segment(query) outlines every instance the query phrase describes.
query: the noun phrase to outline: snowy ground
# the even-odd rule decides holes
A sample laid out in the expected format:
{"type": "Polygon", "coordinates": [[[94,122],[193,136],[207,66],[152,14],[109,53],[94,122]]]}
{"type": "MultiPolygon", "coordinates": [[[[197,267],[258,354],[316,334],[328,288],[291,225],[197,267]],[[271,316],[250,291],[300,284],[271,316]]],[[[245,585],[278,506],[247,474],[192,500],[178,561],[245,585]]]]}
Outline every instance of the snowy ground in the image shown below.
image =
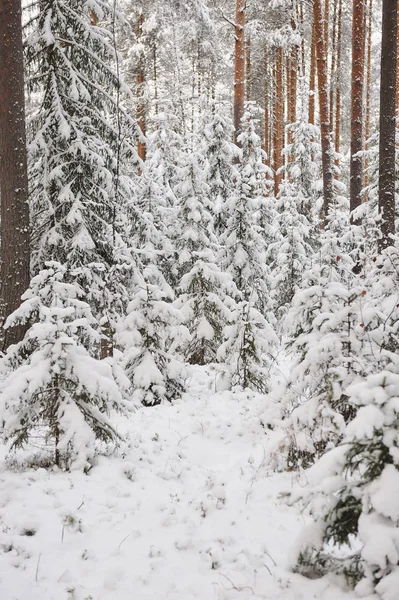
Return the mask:
{"type": "Polygon", "coordinates": [[[244,394],[213,393],[213,377],[198,367],[193,372],[189,393],[178,403],[138,411],[128,424],[122,423],[129,437],[130,449],[125,456],[103,457],[88,474],[52,472],[41,469],[13,472],[0,468],[0,600],[241,600],[252,599],[285,600],[350,600],[355,596],[345,592],[331,578],[310,581],[290,572],[289,565],[294,540],[304,521],[298,509],[286,507],[278,497],[279,491],[295,484],[297,476],[293,474],[275,475],[265,467],[265,458],[274,446],[269,432],[262,427],[259,416],[264,410],[264,398],[244,394]]]}

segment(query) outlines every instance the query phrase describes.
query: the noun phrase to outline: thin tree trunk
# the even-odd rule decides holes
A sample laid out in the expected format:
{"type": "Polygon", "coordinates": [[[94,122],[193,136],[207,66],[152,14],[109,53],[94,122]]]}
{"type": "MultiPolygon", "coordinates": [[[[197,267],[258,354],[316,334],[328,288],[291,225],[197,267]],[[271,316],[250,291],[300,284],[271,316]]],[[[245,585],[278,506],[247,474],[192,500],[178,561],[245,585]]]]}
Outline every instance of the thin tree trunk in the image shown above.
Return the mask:
{"type": "MultiPolygon", "coordinates": [[[[136,89],[137,99],[136,120],[144,137],[146,133],[146,110],[144,94],[145,78],[144,62],[143,57],[140,57],[138,68],[136,75],[136,89]]],[[[146,145],[142,140],[138,140],[137,150],[139,158],[145,161],[146,155],[146,145]]],[[[137,27],[137,37],[139,41],[142,36],[144,19],[144,13],[141,11],[138,18],[137,27]]]]}
{"type": "Polygon", "coordinates": [[[381,236],[379,243],[380,250],[394,243],[392,237],[395,232],[395,113],[396,91],[396,68],[397,50],[396,46],[397,26],[397,3],[392,0],[383,0],[382,9],[382,27],[380,93],[379,164],[379,212],[382,213],[381,236]]]}
{"type": "Polygon", "coordinates": [[[363,187],[363,163],[361,158],[357,154],[363,150],[363,104],[364,82],[365,15],[365,7],[364,0],[353,0],[352,25],[352,67],[351,90],[351,146],[350,169],[350,212],[356,209],[361,203],[361,195],[363,187]]]}
{"type": "Polygon", "coordinates": [[[337,0],[334,0],[333,9],[332,43],[331,59],[330,80],[330,131],[333,132],[334,128],[334,102],[336,78],[336,65],[337,35],[337,0]]]}
{"type": "Polygon", "coordinates": [[[314,125],[315,121],[315,107],[316,85],[316,27],[315,22],[313,17],[312,33],[311,46],[311,51],[309,89],[309,123],[314,125]]]}
{"type": "Polygon", "coordinates": [[[335,151],[338,155],[340,151],[341,115],[341,79],[342,35],[342,0],[338,0],[338,11],[337,34],[337,57],[336,61],[335,94],[335,151]]]}
{"type": "MultiPolygon", "coordinates": [[[[305,39],[302,35],[301,44],[301,60],[300,71],[301,77],[305,78],[306,73],[306,69],[305,46],[305,39]]],[[[304,18],[303,13],[303,4],[301,1],[299,4],[299,7],[297,3],[297,5],[298,19],[300,24],[301,32],[303,29],[304,18]]]]}
{"type": "Polygon", "coordinates": [[[397,31],[396,42],[397,48],[396,69],[396,115],[398,118],[399,114],[399,80],[398,82],[399,76],[399,49],[398,51],[399,45],[399,2],[398,0],[397,13],[397,31]]]}
{"type": "Polygon", "coordinates": [[[3,330],[4,321],[21,304],[21,296],[29,286],[29,265],[30,255],[28,189],[25,119],[21,8],[21,0],[1,0],[0,5],[0,182],[1,208],[1,316],[0,349],[5,351],[8,346],[21,340],[25,332],[25,327],[20,326],[3,330]]]}
{"type": "Polygon", "coordinates": [[[153,68],[154,90],[154,97],[155,109],[155,113],[158,117],[159,110],[158,103],[158,87],[157,66],[157,45],[155,40],[152,47],[153,53],[153,68]]]}
{"type": "Polygon", "coordinates": [[[241,122],[244,113],[245,91],[245,18],[246,0],[236,0],[235,38],[235,60],[234,83],[234,127],[235,131],[234,140],[237,145],[237,139],[240,132],[241,122]]]}
{"type": "MultiPolygon", "coordinates": [[[[367,51],[366,56],[367,60],[366,81],[366,105],[365,128],[365,149],[369,150],[370,127],[371,115],[371,57],[372,35],[372,11],[373,7],[372,0],[368,0],[368,18],[367,41],[367,51]]],[[[369,176],[368,172],[369,162],[366,154],[364,167],[365,171],[364,182],[365,187],[367,188],[369,184],[369,176]]],[[[364,199],[364,201],[368,199],[367,194],[364,199]]]]}
{"type": "Polygon", "coordinates": [[[246,63],[246,100],[250,102],[251,96],[251,42],[249,38],[247,38],[245,43],[246,63]]]}
{"type": "Polygon", "coordinates": [[[281,47],[277,49],[276,60],[276,90],[275,113],[275,137],[273,162],[274,172],[274,192],[277,197],[279,188],[282,178],[282,174],[278,172],[283,163],[283,159],[282,155],[284,140],[284,104],[283,81],[283,50],[281,47]]]}
{"type": "Polygon", "coordinates": [[[325,49],[325,38],[324,34],[322,13],[320,0],[313,0],[313,12],[316,31],[316,49],[319,105],[320,123],[322,155],[323,187],[324,205],[323,209],[324,215],[324,220],[327,218],[333,197],[333,176],[332,165],[331,144],[329,126],[329,112],[328,101],[329,99],[327,77],[327,63],[325,49]]]}
{"type": "Polygon", "coordinates": [[[289,123],[296,123],[296,115],[297,93],[297,85],[298,63],[298,47],[294,45],[291,51],[290,70],[290,85],[289,98],[290,102],[289,119],[289,123]]]}
{"type": "Polygon", "coordinates": [[[325,0],[324,11],[324,22],[323,26],[324,30],[324,44],[326,60],[327,64],[328,64],[328,60],[329,38],[329,10],[330,6],[329,4],[329,0],[325,0]]]}
{"type": "Polygon", "coordinates": [[[266,164],[269,164],[270,156],[269,127],[270,129],[269,119],[270,121],[269,108],[269,88],[268,57],[267,50],[265,47],[264,54],[264,65],[265,79],[264,102],[264,149],[266,153],[266,164]]]}

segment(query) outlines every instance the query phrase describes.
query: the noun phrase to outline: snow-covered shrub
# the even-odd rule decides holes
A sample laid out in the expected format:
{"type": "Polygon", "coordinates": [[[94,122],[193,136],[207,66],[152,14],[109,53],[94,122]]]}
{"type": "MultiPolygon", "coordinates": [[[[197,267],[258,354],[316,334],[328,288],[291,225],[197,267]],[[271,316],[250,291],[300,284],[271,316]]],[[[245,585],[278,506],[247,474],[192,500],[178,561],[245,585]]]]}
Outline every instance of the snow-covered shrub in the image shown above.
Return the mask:
{"type": "Polygon", "coordinates": [[[239,386],[261,392],[267,392],[270,373],[270,367],[272,360],[272,351],[276,342],[276,337],[274,331],[261,314],[255,307],[255,302],[251,300],[238,301],[232,315],[232,323],[225,327],[225,340],[218,352],[218,359],[225,364],[226,372],[224,376],[228,378],[230,386],[239,386]]]}
{"type": "Polygon", "coordinates": [[[194,253],[195,263],[190,271],[182,277],[180,285],[180,294],[178,304],[181,309],[190,332],[191,337],[184,350],[185,359],[192,364],[204,365],[217,360],[217,352],[223,340],[224,327],[233,320],[231,310],[235,306],[234,297],[238,293],[229,273],[222,273],[217,265],[215,257],[212,251],[210,249],[194,253]]]}
{"type": "Polygon", "coordinates": [[[233,162],[238,150],[232,142],[233,133],[234,129],[231,121],[224,112],[222,108],[216,105],[214,107],[215,113],[210,123],[204,130],[205,143],[204,146],[204,155],[208,161],[207,180],[209,188],[209,197],[211,202],[215,224],[215,231],[218,236],[225,230],[227,217],[226,212],[226,206],[234,188],[234,181],[237,176],[236,168],[233,162]]]}
{"type": "Polygon", "coordinates": [[[351,383],[368,372],[364,351],[366,340],[363,309],[369,294],[365,282],[353,274],[354,262],[349,253],[350,247],[347,240],[350,233],[348,213],[344,213],[337,204],[331,212],[328,225],[320,237],[320,249],[309,268],[304,271],[302,278],[302,288],[296,292],[284,323],[284,329],[287,336],[286,347],[293,359],[283,400],[286,413],[283,425],[287,462],[290,467],[308,466],[331,446],[338,442],[344,431],[345,425],[354,415],[354,408],[348,404],[345,389],[351,383]]]}
{"type": "Polygon", "coordinates": [[[4,440],[11,440],[11,449],[26,446],[37,428],[43,428],[46,439],[54,445],[54,461],[57,466],[61,462],[82,468],[95,452],[95,441],[117,441],[119,436],[109,418],[110,409],[125,411],[127,407],[114,380],[111,365],[90,356],[85,347],[97,347],[100,337],[93,327],[96,322],[88,304],[80,299],[85,295],[78,285],[69,283],[71,276],[65,267],[55,262],[48,262],[47,268],[34,277],[21,305],[8,319],[6,325],[27,324],[27,333],[21,342],[10,347],[2,360],[2,367],[7,373],[0,390],[0,416],[4,440]]]}
{"type": "Polygon", "coordinates": [[[165,400],[171,401],[181,395],[185,389],[184,380],[184,367],[180,360],[172,353],[169,344],[180,343],[172,338],[181,332],[181,317],[179,311],[170,303],[174,293],[166,284],[162,286],[160,282],[148,268],[145,273],[145,278],[138,282],[134,291],[134,297],[128,306],[127,313],[119,338],[121,345],[125,347],[124,369],[133,386],[133,400],[137,401],[146,406],[150,406],[158,404],[165,400]]]}
{"type": "Polygon", "coordinates": [[[326,455],[318,467],[319,471],[325,467],[323,479],[310,493],[312,512],[316,522],[303,537],[298,559],[298,570],[304,574],[322,574],[333,571],[344,573],[352,583],[358,582],[357,591],[362,595],[375,594],[383,600],[396,600],[399,575],[399,508],[397,500],[399,492],[399,375],[390,371],[383,371],[368,377],[365,381],[352,385],[347,391],[350,400],[357,408],[357,415],[347,427],[344,438],[339,447],[326,455]]]}
{"type": "Polygon", "coordinates": [[[266,262],[266,241],[264,235],[264,228],[259,225],[260,213],[267,190],[265,173],[267,169],[264,163],[264,154],[261,148],[260,139],[255,130],[254,107],[250,104],[243,117],[239,139],[241,146],[240,160],[237,166],[237,175],[233,192],[227,204],[227,222],[226,229],[221,238],[224,253],[222,266],[224,270],[230,273],[244,300],[248,302],[250,297],[256,298],[256,307],[264,313],[269,305],[269,293],[270,275],[266,262]]]}

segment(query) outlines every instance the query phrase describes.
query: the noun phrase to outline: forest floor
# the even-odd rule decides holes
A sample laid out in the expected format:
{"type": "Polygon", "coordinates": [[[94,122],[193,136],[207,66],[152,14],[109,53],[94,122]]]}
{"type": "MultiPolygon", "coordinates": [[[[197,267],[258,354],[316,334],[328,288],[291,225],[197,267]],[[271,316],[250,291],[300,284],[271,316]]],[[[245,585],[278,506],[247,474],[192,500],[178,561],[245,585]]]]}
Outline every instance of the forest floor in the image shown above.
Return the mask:
{"type": "Polygon", "coordinates": [[[0,476],[0,600],[256,600],[349,600],[356,597],[342,588],[342,582],[329,577],[317,580],[308,580],[290,571],[295,540],[306,520],[298,507],[288,507],[278,494],[298,484],[306,486],[306,477],[295,473],[275,474],[267,466],[269,454],[276,450],[272,432],[263,427],[260,416],[265,410],[265,396],[243,393],[214,392],[214,376],[205,369],[194,367],[188,392],[177,404],[137,410],[129,422],[121,418],[119,426],[129,440],[116,456],[101,457],[89,473],[50,471],[40,468],[9,471],[1,461],[0,476]]]}

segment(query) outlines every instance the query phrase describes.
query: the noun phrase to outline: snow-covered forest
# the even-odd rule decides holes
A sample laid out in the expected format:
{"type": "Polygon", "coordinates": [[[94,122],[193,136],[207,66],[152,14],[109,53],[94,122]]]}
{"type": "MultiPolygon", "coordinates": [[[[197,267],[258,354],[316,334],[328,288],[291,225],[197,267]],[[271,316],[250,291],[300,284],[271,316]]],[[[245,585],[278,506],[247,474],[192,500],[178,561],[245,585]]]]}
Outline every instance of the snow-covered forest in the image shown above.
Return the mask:
{"type": "Polygon", "coordinates": [[[399,600],[399,220],[399,25],[399,2],[395,0],[0,0],[0,438],[0,600],[355,600],[399,600]]]}

